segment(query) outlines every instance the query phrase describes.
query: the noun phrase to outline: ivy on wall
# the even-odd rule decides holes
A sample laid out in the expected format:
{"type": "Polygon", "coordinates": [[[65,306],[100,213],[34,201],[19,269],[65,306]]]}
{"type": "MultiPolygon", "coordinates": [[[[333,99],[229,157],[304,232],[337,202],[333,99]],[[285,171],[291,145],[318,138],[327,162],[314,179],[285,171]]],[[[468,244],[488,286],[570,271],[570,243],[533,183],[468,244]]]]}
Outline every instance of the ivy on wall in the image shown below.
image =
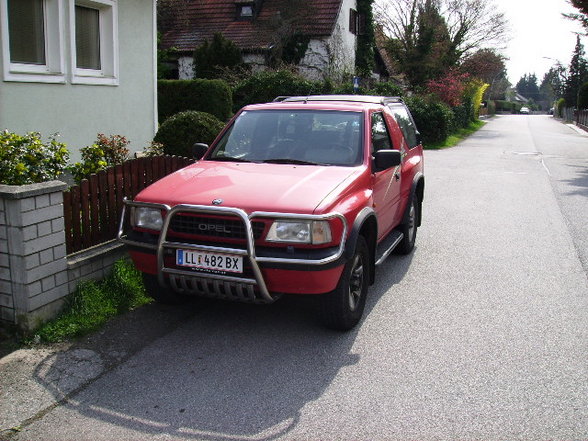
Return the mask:
{"type": "Polygon", "coordinates": [[[375,66],[375,53],[374,55],[375,39],[374,22],[372,10],[373,0],[357,0],[357,11],[359,16],[362,17],[362,29],[357,38],[356,61],[356,71],[359,76],[369,77],[375,66]]]}

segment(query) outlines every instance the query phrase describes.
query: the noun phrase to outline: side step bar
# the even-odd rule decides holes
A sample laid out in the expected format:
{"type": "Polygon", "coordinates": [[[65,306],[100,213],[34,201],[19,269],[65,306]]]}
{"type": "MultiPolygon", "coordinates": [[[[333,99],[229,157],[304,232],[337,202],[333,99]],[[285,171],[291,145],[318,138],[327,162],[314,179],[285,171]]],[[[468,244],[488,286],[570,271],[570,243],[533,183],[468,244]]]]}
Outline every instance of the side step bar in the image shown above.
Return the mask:
{"type": "Polygon", "coordinates": [[[394,229],[376,248],[376,260],[375,265],[377,266],[381,265],[392,252],[399,244],[402,240],[404,238],[404,234],[394,229]]]}

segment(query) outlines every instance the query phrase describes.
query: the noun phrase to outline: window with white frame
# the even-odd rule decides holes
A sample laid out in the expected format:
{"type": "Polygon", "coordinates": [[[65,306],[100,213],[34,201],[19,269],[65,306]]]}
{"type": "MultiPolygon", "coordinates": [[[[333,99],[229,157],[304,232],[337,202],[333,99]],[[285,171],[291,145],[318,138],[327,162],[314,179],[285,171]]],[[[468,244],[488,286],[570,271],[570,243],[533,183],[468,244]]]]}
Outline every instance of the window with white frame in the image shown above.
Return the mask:
{"type": "Polygon", "coordinates": [[[46,82],[63,83],[65,80],[63,50],[63,0],[0,0],[0,17],[3,60],[5,81],[46,82]]]}
{"type": "Polygon", "coordinates": [[[118,35],[117,2],[113,0],[70,0],[71,10],[70,16],[72,57],[72,84],[93,84],[118,85],[118,35]]]}

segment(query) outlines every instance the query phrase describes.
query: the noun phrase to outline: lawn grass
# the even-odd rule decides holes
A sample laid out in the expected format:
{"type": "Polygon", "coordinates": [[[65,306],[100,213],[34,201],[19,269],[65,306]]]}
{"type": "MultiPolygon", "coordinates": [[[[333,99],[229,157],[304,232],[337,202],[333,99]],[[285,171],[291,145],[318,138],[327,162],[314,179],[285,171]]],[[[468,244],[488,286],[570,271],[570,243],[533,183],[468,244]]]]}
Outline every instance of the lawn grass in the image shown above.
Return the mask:
{"type": "Polygon", "coordinates": [[[35,331],[26,339],[24,343],[53,343],[60,342],[87,334],[98,329],[112,317],[151,302],[151,298],[147,297],[140,272],[136,270],[131,262],[126,259],[116,261],[109,276],[100,281],[88,281],[80,283],[75,291],[68,297],[63,312],[55,319],[46,323],[35,331]]]}
{"type": "Polygon", "coordinates": [[[451,135],[443,142],[427,144],[423,147],[428,150],[437,150],[452,147],[458,144],[458,143],[477,131],[481,128],[486,124],[484,121],[479,120],[471,123],[467,128],[461,128],[458,132],[451,135]]]}

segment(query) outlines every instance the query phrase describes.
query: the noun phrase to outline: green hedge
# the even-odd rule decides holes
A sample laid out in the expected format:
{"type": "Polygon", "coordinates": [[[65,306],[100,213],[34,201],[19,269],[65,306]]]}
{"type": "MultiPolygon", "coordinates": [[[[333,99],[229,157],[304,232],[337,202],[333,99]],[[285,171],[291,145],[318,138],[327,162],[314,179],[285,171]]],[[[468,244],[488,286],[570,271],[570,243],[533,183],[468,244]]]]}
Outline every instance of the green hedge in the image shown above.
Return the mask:
{"type": "Polygon", "coordinates": [[[232,97],[231,90],[227,83],[221,80],[212,80],[197,79],[193,80],[158,80],[158,104],[159,122],[162,123],[172,115],[183,111],[192,110],[206,112],[211,114],[223,121],[227,120],[231,117],[232,111],[232,97]]]}
{"type": "Polygon", "coordinates": [[[278,71],[266,71],[257,73],[240,82],[234,87],[233,92],[234,110],[236,111],[242,107],[249,104],[270,102],[278,96],[292,96],[324,93],[326,83],[306,80],[292,72],[287,70],[282,70],[278,71]]]}
{"type": "Polygon", "coordinates": [[[503,112],[518,113],[520,111],[521,105],[515,102],[506,101],[500,100],[496,100],[495,103],[496,107],[496,111],[498,112],[502,111],[503,112]]]}

